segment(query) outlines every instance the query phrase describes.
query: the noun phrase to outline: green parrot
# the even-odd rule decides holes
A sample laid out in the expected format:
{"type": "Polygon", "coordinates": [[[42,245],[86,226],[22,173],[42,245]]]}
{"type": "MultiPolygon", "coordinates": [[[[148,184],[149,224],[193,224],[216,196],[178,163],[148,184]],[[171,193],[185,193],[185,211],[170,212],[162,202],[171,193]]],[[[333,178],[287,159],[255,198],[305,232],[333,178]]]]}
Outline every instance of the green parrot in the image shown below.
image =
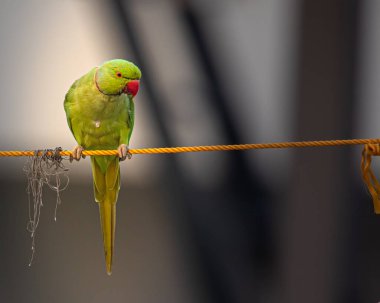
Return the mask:
{"type": "Polygon", "coordinates": [[[110,275],[112,271],[112,263],[114,244],[116,216],[116,204],[120,187],[120,174],[119,161],[125,160],[128,154],[128,147],[134,124],[134,98],[138,91],[141,72],[137,66],[127,60],[115,59],[104,63],[99,67],[94,68],[73,83],[65,97],[64,104],[68,125],[78,144],[72,152],[72,157],[78,162],[82,156],[82,150],[89,150],[118,150],[118,156],[92,156],[91,160],[95,201],[98,203],[103,237],[107,273],[110,275]]]}

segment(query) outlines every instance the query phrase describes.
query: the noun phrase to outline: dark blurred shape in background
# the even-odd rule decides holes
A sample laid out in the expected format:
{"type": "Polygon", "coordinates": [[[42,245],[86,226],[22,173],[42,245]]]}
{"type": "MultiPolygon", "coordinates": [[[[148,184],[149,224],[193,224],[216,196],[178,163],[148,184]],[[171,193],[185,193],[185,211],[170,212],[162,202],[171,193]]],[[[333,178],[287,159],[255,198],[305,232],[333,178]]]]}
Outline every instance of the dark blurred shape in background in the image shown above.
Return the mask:
{"type": "MultiPolygon", "coordinates": [[[[31,240],[25,228],[28,216],[26,180],[22,172],[23,159],[0,159],[0,270],[0,302],[219,302],[379,302],[380,261],[379,218],[373,214],[371,203],[359,176],[360,147],[326,148],[138,156],[122,164],[122,189],[119,196],[115,263],[112,277],[105,275],[98,209],[93,201],[89,159],[69,165],[71,184],[63,194],[57,222],[53,223],[55,194],[46,190],[36,242],[37,249],[33,266],[28,267],[31,240]]],[[[62,103],[65,94],[72,82],[92,67],[112,58],[123,58],[135,62],[143,72],[141,92],[136,99],[136,124],[131,144],[133,148],[167,146],[229,144],[280,141],[379,137],[380,87],[378,79],[380,72],[380,2],[376,0],[320,1],[293,0],[181,1],[116,0],[12,1],[0,0],[0,86],[2,93],[0,105],[0,149],[34,149],[60,146],[69,150],[75,143],[66,124],[62,103]]]]}

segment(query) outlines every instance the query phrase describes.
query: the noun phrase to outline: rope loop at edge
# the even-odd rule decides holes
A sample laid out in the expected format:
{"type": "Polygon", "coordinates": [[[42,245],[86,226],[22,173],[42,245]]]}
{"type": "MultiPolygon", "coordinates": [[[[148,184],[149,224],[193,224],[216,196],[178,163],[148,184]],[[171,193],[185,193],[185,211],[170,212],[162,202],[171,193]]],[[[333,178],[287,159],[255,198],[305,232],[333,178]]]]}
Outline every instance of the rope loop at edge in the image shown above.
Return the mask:
{"type": "Polygon", "coordinates": [[[361,168],[363,180],[366,185],[369,192],[372,197],[374,208],[375,214],[380,214],[380,184],[378,181],[371,168],[372,156],[376,156],[380,155],[380,143],[372,143],[370,144],[365,144],[362,153],[361,168]]]}

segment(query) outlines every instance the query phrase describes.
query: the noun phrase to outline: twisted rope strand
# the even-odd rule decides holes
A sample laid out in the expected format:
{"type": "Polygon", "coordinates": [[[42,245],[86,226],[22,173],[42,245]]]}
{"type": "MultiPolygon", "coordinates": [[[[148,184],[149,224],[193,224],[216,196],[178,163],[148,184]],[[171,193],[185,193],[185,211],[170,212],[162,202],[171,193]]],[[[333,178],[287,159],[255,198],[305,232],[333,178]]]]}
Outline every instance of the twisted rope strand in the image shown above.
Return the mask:
{"type": "MultiPolygon", "coordinates": [[[[227,145],[194,146],[180,147],[147,148],[135,149],[131,149],[128,151],[132,154],[156,154],[175,153],[194,152],[217,151],[243,150],[256,149],[275,149],[290,148],[313,147],[341,146],[348,145],[380,144],[380,138],[372,138],[368,139],[359,139],[337,140],[306,141],[290,142],[264,143],[249,144],[227,145]]],[[[95,155],[100,156],[105,156],[118,155],[117,150],[84,150],[82,154],[86,156],[91,156],[95,155]]],[[[10,157],[33,156],[35,152],[33,151],[0,151],[0,157],[10,157]]],[[[72,155],[72,151],[65,150],[60,152],[60,156],[68,156],[72,155]]]]}

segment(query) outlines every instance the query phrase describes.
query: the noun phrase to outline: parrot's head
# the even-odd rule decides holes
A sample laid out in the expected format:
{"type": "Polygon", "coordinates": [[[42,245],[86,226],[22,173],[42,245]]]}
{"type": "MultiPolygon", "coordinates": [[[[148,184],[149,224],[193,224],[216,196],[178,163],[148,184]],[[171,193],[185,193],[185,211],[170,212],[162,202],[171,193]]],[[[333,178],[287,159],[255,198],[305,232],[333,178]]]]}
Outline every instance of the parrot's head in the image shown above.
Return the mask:
{"type": "Polygon", "coordinates": [[[119,95],[124,93],[133,98],[137,93],[139,89],[139,81],[141,77],[141,71],[137,66],[130,62],[125,60],[119,59],[115,59],[106,62],[96,69],[95,80],[96,85],[100,92],[107,95],[119,95]]]}

